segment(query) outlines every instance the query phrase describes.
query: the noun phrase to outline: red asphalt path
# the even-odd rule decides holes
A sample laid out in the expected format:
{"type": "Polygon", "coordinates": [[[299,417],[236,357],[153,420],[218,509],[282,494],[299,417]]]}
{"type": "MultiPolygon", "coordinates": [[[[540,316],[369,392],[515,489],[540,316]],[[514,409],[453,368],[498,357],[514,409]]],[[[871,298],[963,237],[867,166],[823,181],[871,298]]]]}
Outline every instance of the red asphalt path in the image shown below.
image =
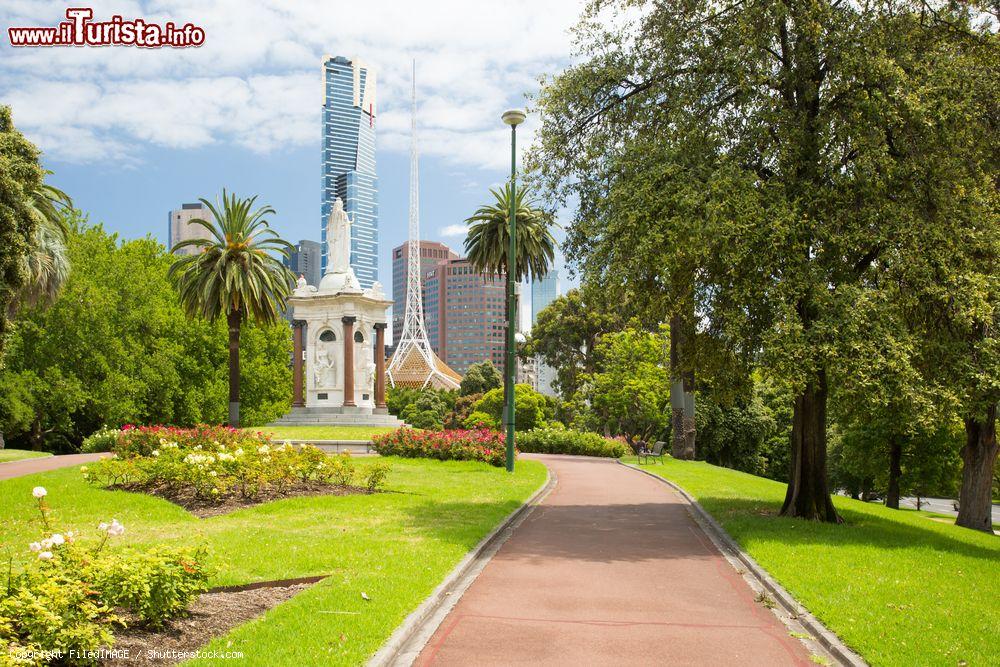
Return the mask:
{"type": "Polygon", "coordinates": [[[608,460],[538,456],[556,474],[557,486],[514,532],[465,593],[429,641],[414,664],[421,665],[677,665],[811,665],[808,651],[770,611],[754,601],[753,591],[689,515],[684,499],[663,483],[608,460]]]}
{"type": "Polygon", "coordinates": [[[103,455],[99,454],[72,454],[40,458],[26,459],[4,463],[0,463],[0,480],[8,479],[36,473],[84,464],[98,460],[103,455]]]}

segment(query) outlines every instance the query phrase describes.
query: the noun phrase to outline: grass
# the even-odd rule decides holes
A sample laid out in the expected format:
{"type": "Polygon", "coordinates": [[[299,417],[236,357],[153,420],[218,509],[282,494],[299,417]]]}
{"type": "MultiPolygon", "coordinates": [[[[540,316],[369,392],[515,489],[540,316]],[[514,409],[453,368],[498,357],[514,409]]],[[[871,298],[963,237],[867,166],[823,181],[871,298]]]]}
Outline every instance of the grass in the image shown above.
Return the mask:
{"type": "Polygon", "coordinates": [[[307,426],[289,426],[261,427],[246,430],[258,431],[269,434],[276,440],[370,440],[372,436],[394,431],[394,427],[346,426],[311,425],[307,426]]]}
{"type": "Polygon", "coordinates": [[[35,451],[15,449],[0,449],[0,463],[15,461],[34,458],[41,458],[51,456],[52,453],[35,451]]]}
{"type": "Polygon", "coordinates": [[[644,465],[643,469],[661,475],[687,490],[758,563],[849,645],[873,665],[1000,665],[1000,537],[944,524],[921,512],[894,511],[881,506],[836,496],[834,502],[845,523],[837,525],[777,517],[786,490],[784,484],[700,462],[684,462],[666,459],[663,465],[644,465]]]}
{"type": "Polygon", "coordinates": [[[27,545],[40,531],[31,487],[45,485],[56,525],[94,535],[97,522],[117,517],[127,528],[123,541],[134,544],[163,543],[208,545],[216,571],[211,586],[324,574],[329,578],[253,621],[212,642],[206,650],[243,651],[242,665],[361,664],[380,647],[399,623],[414,609],[476,543],[545,481],[545,468],[538,462],[518,461],[514,475],[482,463],[390,458],[389,492],[371,495],[288,498],[210,519],[199,519],[169,502],[146,495],[98,489],[84,482],[77,467],[0,481],[0,543],[12,546],[16,558],[27,557],[27,545]]]}

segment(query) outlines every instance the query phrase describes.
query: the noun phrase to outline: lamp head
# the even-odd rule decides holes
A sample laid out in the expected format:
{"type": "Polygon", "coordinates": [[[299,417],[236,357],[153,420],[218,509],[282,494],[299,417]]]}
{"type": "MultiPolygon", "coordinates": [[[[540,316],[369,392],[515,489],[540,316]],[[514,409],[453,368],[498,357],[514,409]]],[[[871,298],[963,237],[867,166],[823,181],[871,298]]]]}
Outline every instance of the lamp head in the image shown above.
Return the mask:
{"type": "Polygon", "coordinates": [[[512,109],[505,111],[502,115],[502,119],[504,123],[515,127],[520,124],[525,120],[526,116],[525,111],[518,109],[512,109]]]}

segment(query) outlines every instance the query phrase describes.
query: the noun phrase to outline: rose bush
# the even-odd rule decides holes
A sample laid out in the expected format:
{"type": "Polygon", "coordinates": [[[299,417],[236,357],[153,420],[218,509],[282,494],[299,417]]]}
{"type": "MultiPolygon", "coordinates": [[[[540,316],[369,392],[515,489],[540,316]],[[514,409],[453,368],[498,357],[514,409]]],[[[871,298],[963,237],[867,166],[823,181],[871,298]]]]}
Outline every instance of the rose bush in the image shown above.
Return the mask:
{"type": "MultiPolygon", "coordinates": [[[[116,455],[81,469],[87,480],[100,486],[152,493],[173,499],[191,498],[210,503],[220,503],[229,498],[252,500],[264,492],[280,495],[303,485],[314,483],[342,487],[352,486],[357,475],[349,455],[331,457],[318,448],[308,445],[294,447],[286,443],[275,444],[268,435],[223,427],[200,426],[192,429],[152,426],[148,427],[125,427],[115,432],[102,432],[101,438],[111,441],[111,452],[116,455]]],[[[368,470],[364,487],[376,490],[383,485],[385,473],[377,473],[374,485],[368,470]]]]}
{"type": "Polygon", "coordinates": [[[13,557],[9,563],[5,586],[0,586],[0,665],[89,664],[96,660],[86,658],[88,653],[112,645],[114,627],[127,621],[157,627],[170,618],[183,614],[193,598],[206,589],[209,576],[204,549],[171,548],[160,546],[145,550],[135,549],[114,550],[107,548],[109,541],[125,533],[125,527],[115,519],[98,524],[98,539],[89,539],[72,531],[59,531],[52,525],[44,487],[36,487],[32,493],[36,500],[44,531],[40,539],[27,545],[27,561],[15,568],[13,557]]]}
{"type": "Polygon", "coordinates": [[[495,466],[502,466],[505,462],[505,443],[503,434],[487,428],[472,430],[424,431],[404,427],[388,433],[372,438],[373,449],[383,456],[393,455],[410,458],[433,458],[441,460],[472,460],[483,461],[495,466]]]}

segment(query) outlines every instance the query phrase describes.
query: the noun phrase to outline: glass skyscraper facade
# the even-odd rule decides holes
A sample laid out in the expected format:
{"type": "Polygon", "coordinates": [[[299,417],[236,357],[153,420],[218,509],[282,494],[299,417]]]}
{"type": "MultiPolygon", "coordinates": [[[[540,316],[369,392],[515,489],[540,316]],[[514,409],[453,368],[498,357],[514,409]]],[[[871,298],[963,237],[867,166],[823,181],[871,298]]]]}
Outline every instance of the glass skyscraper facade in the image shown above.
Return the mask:
{"type": "Polygon", "coordinates": [[[323,61],[324,97],[322,122],[323,134],[321,229],[322,251],[322,272],[326,271],[326,228],[332,205],[338,196],[344,203],[344,207],[351,220],[351,265],[362,287],[369,288],[378,278],[378,185],[375,162],[376,79],[374,70],[357,60],[326,56],[323,61]]]}
{"type": "MultiPolygon", "coordinates": [[[[538,314],[559,296],[559,276],[557,270],[550,270],[545,276],[540,279],[531,282],[531,323],[533,327],[537,322],[538,314]]],[[[554,382],[556,378],[555,369],[541,362],[540,358],[536,358],[535,389],[544,394],[555,396],[554,382]]]]}

